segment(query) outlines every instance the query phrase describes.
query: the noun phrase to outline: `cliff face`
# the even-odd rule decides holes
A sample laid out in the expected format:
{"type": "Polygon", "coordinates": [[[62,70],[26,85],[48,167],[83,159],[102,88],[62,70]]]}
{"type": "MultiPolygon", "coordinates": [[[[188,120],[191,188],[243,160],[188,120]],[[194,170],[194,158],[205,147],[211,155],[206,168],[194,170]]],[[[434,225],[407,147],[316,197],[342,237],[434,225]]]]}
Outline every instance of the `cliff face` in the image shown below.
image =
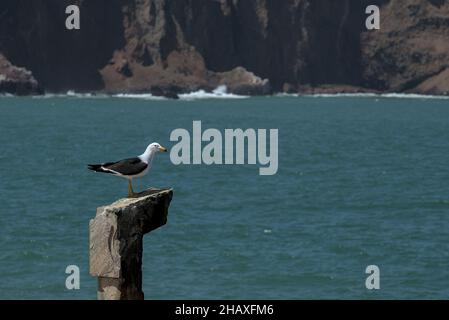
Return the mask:
{"type": "Polygon", "coordinates": [[[362,65],[364,86],[373,87],[381,90],[414,92],[436,94],[449,94],[449,1],[441,0],[414,0],[400,1],[389,1],[382,9],[382,28],[377,32],[368,32],[362,33],[362,65]]]}
{"type": "Polygon", "coordinates": [[[292,92],[314,90],[352,90],[356,87],[384,91],[407,91],[429,93],[443,93],[448,91],[449,25],[449,3],[443,0],[407,0],[407,4],[398,0],[338,0],[118,0],[2,0],[0,7],[0,50],[13,64],[30,70],[41,86],[48,91],[65,91],[71,89],[80,91],[135,92],[151,91],[156,94],[173,95],[178,92],[196,90],[201,88],[209,90],[224,83],[233,92],[249,94],[268,94],[271,90],[292,92]],[[369,31],[365,29],[365,7],[370,4],[381,5],[381,31],[369,31]],[[71,31],[65,29],[65,7],[71,4],[79,5],[81,12],[81,30],[71,31]]]}
{"type": "Polygon", "coordinates": [[[31,71],[42,87],[49,91],[66,91],[70,89],[85,90],[98,90],[103,88],[103,82],[98,70],[107,63],[115,49],[124,45],[123,36],[123,28],[121,6],[118,1],[96,0],[79,1],[61,0],[2,0],[0,4],[0,50],[13,64],[25,67],[31,71]],[[70,31],[65,28],[66,17],[65,10],[69,4],[79,4],[81,11],[81,31],[70,31]]]}
{"type": "MultiPolygon", "coordinates": [[[[310,1],[298,0],[223,0],[219,1],[203,0],[180,1],[158,0],[145,0],[143,1],[128,1],[124,8],[126,45],[115,54],[112,64],[104,70],[107,79],[111,79],[111,69],[127,71],[128,79],[124,80],[135,85],[135,79],[144,77],[152,79],[151,73],[182,86],[192,82],[182,77],[193,76],[198,80],[194,83],[204,86],[208,83],[213,86],[217,84],[206,76],[206,70],[214,72],[223,72],[241,66],[263,79],[269,79],[274,90],[279,91],[286,84],[296,85],[301,84],[339,83],[360,84],[361,71],[359,67],[360,55],[359,35],[363,20],[361,14],[363,10],[360,4],[351,4],[350,0],[339,1],[319,0],[310,1]],[[171,70],[167,73],[161,72],[160,68],[171,70]],[[206,83],[202,83],[197,79],[204,79],[206,83]]],[[[119,80],[115,77],[110,86],[117,85],[119,80]]]]}

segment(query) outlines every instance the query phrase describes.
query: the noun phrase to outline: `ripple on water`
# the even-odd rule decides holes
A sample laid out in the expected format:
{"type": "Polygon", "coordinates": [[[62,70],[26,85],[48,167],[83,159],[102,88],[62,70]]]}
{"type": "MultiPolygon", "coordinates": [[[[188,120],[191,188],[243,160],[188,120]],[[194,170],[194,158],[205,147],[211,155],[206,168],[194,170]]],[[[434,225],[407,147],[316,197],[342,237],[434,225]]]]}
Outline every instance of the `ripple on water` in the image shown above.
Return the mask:
{"type": "Polygon", "coordinates": [[[174,128],[191,129],[192,120],[202,120],[207,127],[224,128],[279,128],[279,170],[276,176],[259,176],[256,166],[172,166],[169,157],[157,157],[152,174],[140,180],[138,186],[172,186],[174,193],[167,225],[145,237],[144,288],[147,297],[152,299],[203,298],[336,298],[341,299],[406,298],[446,298],[449,294],[445,279],[449,278],[447,241],[448,237],[449,184],[446,166],[449,162],[448,101],[436,99],[424,100],[371,97],[307,98],[303,97],[261,98],[183,101],[113,98],[105,96],[100,99],[89,97],[4,98],[0,99],[2,114],[0,118],[2,152],[0,162],[11,161],[16,165],[3,175],[0,184],[1,224],[0,245],[0,298],[95,299],[96,283],[88,274],[88,221],[94,216],[96,207],[109,203],[126,193],[126,181],[92,174],[85,169],[85,164],[94,161],[107,161],[139,153],[149,138],[170,146],[169,135],[174,128]],[[382,292],[366,292],[363,285],[364,271],[368,264],[378,264],[382,273],[382,292]],[[70,264],[79,265],[83,274],[82,289],[76,292],[64,290],[65,267],[70,264]]]}

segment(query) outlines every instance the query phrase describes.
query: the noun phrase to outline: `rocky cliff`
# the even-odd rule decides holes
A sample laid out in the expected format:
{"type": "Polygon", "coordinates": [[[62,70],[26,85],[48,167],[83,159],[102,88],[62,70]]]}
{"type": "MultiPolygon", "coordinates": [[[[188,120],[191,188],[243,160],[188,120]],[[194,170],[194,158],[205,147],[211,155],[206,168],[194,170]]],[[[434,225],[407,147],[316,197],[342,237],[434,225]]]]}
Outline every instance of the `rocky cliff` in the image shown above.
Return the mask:
{"type": "Polygon", "coordinates": [[[406,1],[390,1],[382,7],[382,28],[376,32],[363,32],[361,39],[362,63],[362,75],[363,85],[381,90],[400,92],[412,92],[428,94],[449,94],[449,1],[441,0],[408,0],[406,1]]]}
{"type": "Polygon", "coordinates": [[[0,7],[0,51],[12,64],[29,70],[42,88],[50,92],[66,91],[143,92],[172,96],[176,93],[201,89],[211,90],[219,85],[226,85],[230,91],[245,94],[267,94],[274,91],[303,92],[332,92],[389,91],[446,94],[449,90],[449,2],[444,0],[363,0],[359,1],[343,0],[129,0],[2,0],[0,7]],[[369,31],[365,29],[365,9],[370,3],[381,7],[381,30],[369,31]],[[76,3],[81,9],[81,30],[67,30],[65,26],[65,7],[76,3]]]}

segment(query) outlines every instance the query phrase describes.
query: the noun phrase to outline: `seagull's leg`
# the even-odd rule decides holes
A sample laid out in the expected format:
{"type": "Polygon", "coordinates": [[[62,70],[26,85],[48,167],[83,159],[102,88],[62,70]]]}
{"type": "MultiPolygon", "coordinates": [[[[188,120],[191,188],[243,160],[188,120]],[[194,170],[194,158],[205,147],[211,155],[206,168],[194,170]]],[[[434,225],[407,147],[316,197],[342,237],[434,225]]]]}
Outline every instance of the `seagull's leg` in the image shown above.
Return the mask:
{"type": "Polygon", "coordinates": [[[134,196],[135,196],[132,185],[132,179],[128,179],[128,197],[130,198],[134,196]]]}

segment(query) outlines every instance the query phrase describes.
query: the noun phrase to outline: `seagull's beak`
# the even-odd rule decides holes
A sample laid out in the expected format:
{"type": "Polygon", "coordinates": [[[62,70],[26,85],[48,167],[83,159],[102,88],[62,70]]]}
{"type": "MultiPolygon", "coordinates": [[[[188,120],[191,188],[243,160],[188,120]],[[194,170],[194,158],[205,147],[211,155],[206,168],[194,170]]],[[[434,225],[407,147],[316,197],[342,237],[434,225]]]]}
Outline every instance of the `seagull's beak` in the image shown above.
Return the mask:
{"type": "Polygon", "coordinates": [[[160,152],[166,152],[169,150],[165,149],[167,148],[161,147],[159,149],[160,152]]]}

